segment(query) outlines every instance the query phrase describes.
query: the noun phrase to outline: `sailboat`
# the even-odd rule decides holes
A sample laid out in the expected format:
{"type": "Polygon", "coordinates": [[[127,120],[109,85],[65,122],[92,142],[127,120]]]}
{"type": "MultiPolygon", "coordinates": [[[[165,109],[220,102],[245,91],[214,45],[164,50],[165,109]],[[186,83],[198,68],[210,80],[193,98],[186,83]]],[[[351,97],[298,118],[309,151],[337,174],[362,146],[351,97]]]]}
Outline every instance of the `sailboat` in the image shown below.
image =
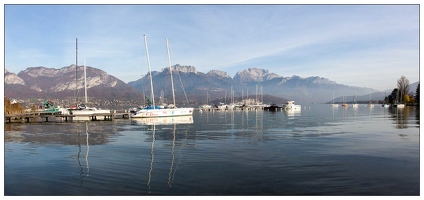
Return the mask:
{"type": "Polygon", "coordinates": [[[348,105],[349,104],[345,103],[345,97],[343,95],[343,102],[342,106],[344,107],[348,107],[348,105]]]}
{"type": "Polygon", "coordinates": [[[332,102],[331,107],[336,108],[334,107],[338,107],[338,104],[334,104],[334,92],[333,94],[333,98],[332,102]]]}
{"type": "Polygon", "coordinates": [[[201,109],[208,110],[206,109],[211,109],[212,107],[209,103],[209,95],[207,91],[207,97],[206,104],[201,105],[200,108],[201,109]]]}
{"type": "Polygon", "coordinates": [[[371,91],[370,93],[370,103],[368,105],[369,108],[373,108],[374,106],[374,104],[372,104],[371,95],[371,91]]]}
{"type": "MultiPolygon", "coordinates": [[[[86,70],[85,57],[84,60],[84,78],[85,88],[84,86],[85,92],[85,104],[78,104],[77,94],[76,97],[76,105],[73,107],[68,109],[69,113],[75,115],[90,115],[97,114],[95,115],[102,114],[106,115],[110,114],[110,110],[106,109],[98,109],[94,107],[86,107],[88,106],[84,105],[88,103],[87,96],[87,85],[86,70]]],[[[75,87],[77,91],[77,70],[78,69],[77,62],[77,38],[76,40],[76,69],[75,75],[76,83],[75,87]]]]}
{"type": "Polygon", "coordinates": [[[80,104],[78,107],[79,109],[74,110],[72,111],[74,115],[89,115],[96,114],[96,115],[100,114],[104,114],[106,115],[110,114],[110,110],[108,109],[98,109],[94,107],[89,107],[84,105],[88,103],[87,96],[87,82],[86,73],[86,69],[85,58],[84,61],[84,72],[85,94],[85,104],[80,104]]]}
{"type": "Polygon", "coordinates": [[[356,98],[356,92],[355,95],[354,100],[352,106],[354,108],[358,108],[358,106],[356,98]]]}
{"type": "Polygon", "coordinates": [[[162,117],[168,117],[177,116],[192,115],[193,113],[193,108],[177,108],[175,102],[175,97],[173,81],[172,74],[172,69],[170,60],[168,40],[166,37],[166,44],[168,55],[169,69],[170,73],[172,90],[173,98],[173,107],[169,108],[161,108],[155,105],[154,98],[153,84],[151,71],[150,66],[150,62],[149,58],[147,42],[146,35],[144,35],[144,39],[146,50],[147,60],[150,79],[150,85],[152,100],[151,105],[146,106],[148,107],[141,108],[133,112],[132,111],[130,117],[135,118],[139,118],[162,117]]]}
{"type": "MultiPolygon", "coordinates": [[[[402,103],[402,93],[401,91],[400,99],[400,103],[398,102],[397,104],[393,105],[398,108],[404,108],[405,106],[406,105],[402,103]]],[[[398,92],[399,94],[399,89],[398,92]]]]}
{"type": "MultiPolygon", "coordinates": [[[[385,102],[387,101],[385,99],[384,102],[382,105],[382,107],[387,108],[389,108],[391,106],[385,102]]],[[[385,95],[386,97],[386,94],[385,95]]]]}

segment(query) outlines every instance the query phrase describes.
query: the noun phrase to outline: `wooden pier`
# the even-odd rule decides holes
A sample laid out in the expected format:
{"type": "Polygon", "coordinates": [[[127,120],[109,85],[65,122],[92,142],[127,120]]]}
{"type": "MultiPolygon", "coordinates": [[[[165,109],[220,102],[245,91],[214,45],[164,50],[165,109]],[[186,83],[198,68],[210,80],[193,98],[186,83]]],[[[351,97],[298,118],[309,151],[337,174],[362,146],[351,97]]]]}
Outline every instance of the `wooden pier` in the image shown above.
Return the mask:
{"type": "Polygon", "coordinates": [[[27,123],[34,122],[62,122],[81,121],[79,120],[88,121],[111,121],[115,119],[124,119],[129,118],[129,112],[123,111],[118,111],[114,110],[107,114],[96,114],[78,115],[66,114],[56,113],[40,112],[36,112],[16,114],[4,114],[4,122],[8,123],[17,122],[22,122],[20,123],[29,122],[27,123]]]}

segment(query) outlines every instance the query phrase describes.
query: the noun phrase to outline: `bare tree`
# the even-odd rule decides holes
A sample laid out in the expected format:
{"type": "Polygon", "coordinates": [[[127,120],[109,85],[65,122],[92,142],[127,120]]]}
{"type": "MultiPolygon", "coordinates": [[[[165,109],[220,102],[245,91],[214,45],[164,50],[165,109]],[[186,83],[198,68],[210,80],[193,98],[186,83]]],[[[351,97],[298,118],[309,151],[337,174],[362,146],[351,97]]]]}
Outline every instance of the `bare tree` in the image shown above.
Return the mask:
{"type": "Polygon", "coordinates": [[[402,99],[403,97],[403,96],[409,93],[409,81],[405,76],[401,76],[401,78],[397,80],[397,86],[399,90],[399,94],[402,99]]]}

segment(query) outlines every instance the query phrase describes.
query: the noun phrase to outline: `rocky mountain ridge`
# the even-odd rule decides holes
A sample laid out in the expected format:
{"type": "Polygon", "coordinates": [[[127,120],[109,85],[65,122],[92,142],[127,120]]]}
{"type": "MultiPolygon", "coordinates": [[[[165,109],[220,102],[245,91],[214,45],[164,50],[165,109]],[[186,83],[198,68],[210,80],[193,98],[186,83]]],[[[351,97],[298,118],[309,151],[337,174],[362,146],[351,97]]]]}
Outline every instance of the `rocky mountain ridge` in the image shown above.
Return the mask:
{"type": "MultiPolygon", "coordinates": [[[[350,86],[339,84],[326,78],[316,76],[304,78],[294,75],[290,77],[283,77],[264,69],[255,68],[251,68],[237,72],[232,79],[227,73],[222,71],[212,70],[205,74],[195,70],[190,66],[192,70],[188,73],[184,73],[186,66],[174,65],[173,70],[174,82],[177,98],[181,101],[185,100],[184,94],[195,100],[205,99],[206,93],[208,93],[211,99],[222,99],[229,98],[231,95],[236,96],[240,96],[264,94],[269,94],[274,96],[293,100],[302,103],[319,103],[326,102],[332,98],[332,92],[339,96],[357,94],[362,95],[371,92],[376,92],[376,90],[369,88],[363,88],[350,86]],[[182,80],[184,88],[178,86],[177,75],[182,80]]],[[[162,71],[153,73],[153,83],[155,92],[162,91],[166,94],[171,94],[170,87],[170,75],[168,70],[164,69],[162,71]]],[[[138,80],[127,83],[142,93],[149,94],[150,89],[149,77],[147,75],[138,80]]]]}
{"type": "MultiPolygon", "coordinates": [[[[326,78],[316,76],[304,78],[295,75],[288,77],[281,76],[264,69],[251,68],[237,72],[233,78],[223,71],[211,70],[206,73],[200,72],[193,66],[177,65],[172,66],[176,100],[180,102],[204,102],[208,93],[210,99],[220,99],[224,101],[232,97],[240,97],[264,95],[268,94],[278,97],[296,101],[298,103],[318,103],[327,102],[332,99],[333,93],[336,97],[346,95],[364,95],[377,90],[369,88],[362,88],[339,84],[326,78]]],[[[14,98],[73,98],[76,88],[81,96],[84,94],[83,67],[78,65],[78,78],[75,83],[75,64],[58,69],[39,67],[32,67],[15,74],[5,71],[5,95],[14,98]]],[[[150,96],[150,82],[148,73],[144,77],[126,84],[122,81],[99,69],[87,66],[87,79],[88,97],[102,99],[132,99],[143,101],[145,96],[150,96]]],[[[171,100],[172,96],[169,67],[165,67],[160,71],[152,71],[154,89],[156,101],[162,99],[171,100]]],[[[275,104],[284,102],[271,102],[275,104]]]]}
{"type": "MultiPolygon", "coordinates": [[[[78,66],[77,73],[77,80],[75,80],[75,74],[76,68],[75,64],[70,66],[58,69],[41,67],[31,67],[16,74],[5,71],[5,95],[14,98],[60,98],[64,99],[69,98],[74,98],[77,93],[81,98],[84,94],[84,86],[85,88],[83,73],[84,73],[83,66],[78,66]]],[[[88,66],[86,67],[87,81],[87,92],[89,97],[100,99],[127,99],[128,97],[141,98],[141,94],[133,88],[129,86],[122,81],[112,76],[101,70],[88,66]]]]}

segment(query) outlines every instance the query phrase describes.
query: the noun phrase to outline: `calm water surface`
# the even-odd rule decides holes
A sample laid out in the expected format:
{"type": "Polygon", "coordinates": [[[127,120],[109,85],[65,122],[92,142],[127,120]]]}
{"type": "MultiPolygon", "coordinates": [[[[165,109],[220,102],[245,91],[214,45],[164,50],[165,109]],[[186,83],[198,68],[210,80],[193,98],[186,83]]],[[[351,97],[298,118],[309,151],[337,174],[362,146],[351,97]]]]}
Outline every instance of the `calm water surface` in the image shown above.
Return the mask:
{"type": "Polygon", "coordinates": [[[419,108],[409,107],[402,109],[382,108],[377,105],[371,109],[362,104],[358,109],[348,108],[331,108],[327,105],[303,105],[301,112],[235,111],[195,112],[192,117],[159,119],[155,120],[127,119],[111,121],[24,123],[5,123],[4,191],[6,196],[15,195],[26,196],[43,195],[82,195],[86,196],[121,195],[375,195],[390,196],[395,195],[420,196],[419,118],[419,108]]]}

